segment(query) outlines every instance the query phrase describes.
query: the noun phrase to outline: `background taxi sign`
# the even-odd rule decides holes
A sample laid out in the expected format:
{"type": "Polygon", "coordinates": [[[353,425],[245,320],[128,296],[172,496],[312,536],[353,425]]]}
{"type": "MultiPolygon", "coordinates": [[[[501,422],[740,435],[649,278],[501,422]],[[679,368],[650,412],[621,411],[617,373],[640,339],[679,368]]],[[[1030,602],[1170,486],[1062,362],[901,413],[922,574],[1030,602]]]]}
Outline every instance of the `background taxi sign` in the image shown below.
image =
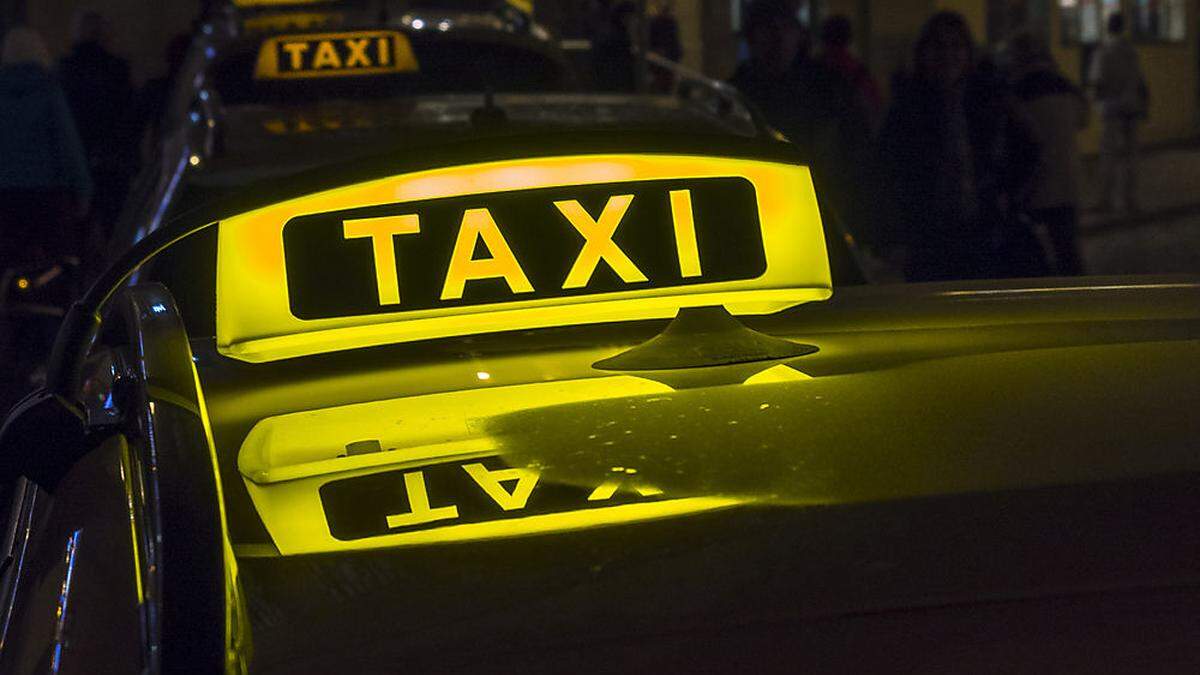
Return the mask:
{"type": "Polygon", "coordinates": [[[831,295],[831,279],[822,226],[808,168],[766,161],[671,155],[590,155],[503,161],[394,176],[286,201],[221,221],[218,240],[217,339],[222,354],[254,362],[410,340],[554,326],[671,317],[682,307],[723,305],[733,314],[765,314],[831,295]]]}
{"type": "Polygon", "coordinates": [[[282,35],[267,38],[260,47],[255,72],[255,79],[300,79],[416,72],[419,68],[414,52],[406,36],[399,32],[384,30],[282,35]]]}

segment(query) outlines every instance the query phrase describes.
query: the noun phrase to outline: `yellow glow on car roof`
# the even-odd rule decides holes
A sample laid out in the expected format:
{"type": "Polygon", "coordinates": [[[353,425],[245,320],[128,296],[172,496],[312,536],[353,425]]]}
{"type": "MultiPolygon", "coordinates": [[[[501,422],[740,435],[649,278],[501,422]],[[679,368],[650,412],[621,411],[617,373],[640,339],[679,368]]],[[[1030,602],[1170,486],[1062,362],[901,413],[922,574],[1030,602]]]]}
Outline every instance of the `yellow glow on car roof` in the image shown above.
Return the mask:
{"type": "Polygon", "coordinates": [[[669,386],[634,376],[607,376],[593,378],[501,386],[483,386],[473,389],[363,403],[271,417],[259,421],[246,437],[238,456],[238,469],[246,480],[265,485],[314,476],[326,476],[388,465],[405,465],[450,457],[466,457],[496,450],[496,443],[477,430],[482,421],[516,411],[570,403],[670,392],[669,386]],[[339,456],[347,444],[365,437],[379,439],[384,452],[348,457],[339,456]]]}
{"type": "Polygon", "coordinates": [[[274,538],[282,555],[290,555],[442,544],[490,539],[531,536],[690,515],[748,504],[746,499],[731,497],[693,497],[613,506],[539,515],[513,519],[450,525],[438,528],[393,534],[352,541],[340,541],[330,536],[319,500],[313,498],[315,489],[302,483],[289,483],[271,489],[269,496],[258,494],[265,491],[259,486],[250,486],[250,492],[261,510],[264,505],[274,511],[287,512],[290,517],[284,538],[274,538]]]}
{"type": "MultiPolygon", "coordinates": [[[[763,161],[678,155],[592,155],[514,160],[433,170],[384,178],[285,201],[222,221],[219,234],[217,285],[217,345],[222,354],[241,360],[259,362],[381,344],[502,331],[617,321],[670,318],[682,307],[723,305],[735,314],[766,314],[809,301],[827,299],[831,293],[830,273],[822,226],[809,171],[804,167],[763,161]],[[754,278],[664,287],[646,286],[602,293],[525,299],[515,292],[511,301],[310,319],[297,318],[290,305],[282,231],[292,218],[362,207],[471,195],[581,186],[604,186],[619,194],[623,183],[637,181],[725,178],[745,179],[755,188],[766,272],[754,278]]],[[[427,280],[440,290],[444,279],[427,280]]],[[[327,281],[336,288],[337,278],[327,281]]]]}
{"type": "MultiPolygon", "coordinates": [[[[476,389],[362,403],[283,415],[260,420],[246,437],[238,456],[238,468],[255,507],[281,553],[288,555],[533,535],[688,514],[737,505],[746,501],[735,495],[666,494],[651,482],[624,485],[649,498],[648,503],[607,504],[620,484],[614,480],[655,481],[630,467],[620,467],[621,473],[590,476],[560,475],[551,467],[532,469],[534,482],[576,485],[593,496],[558,513],[527,513],[521,505],[509,519],[464,523],[452,515],[437,529],[395,532],[348,541],[333,537],[320,494],[320,488],[330,482],[400,471],[419,474],[430,467],[462,465],[491,457],[513,462],[516,468],[524,466],[487,433],[487,422],[517,411],[622,398],[671,395],[670,386],[631,376],[607,376],[554,382],[536,382],[507,386],[481,386],[476,389]],[[346,456],[348,446],[368,438],[376,442],[378,451],[346,456]]],[[[443,492],[433,496],[442,505],[460,496],[443,492]]]]}

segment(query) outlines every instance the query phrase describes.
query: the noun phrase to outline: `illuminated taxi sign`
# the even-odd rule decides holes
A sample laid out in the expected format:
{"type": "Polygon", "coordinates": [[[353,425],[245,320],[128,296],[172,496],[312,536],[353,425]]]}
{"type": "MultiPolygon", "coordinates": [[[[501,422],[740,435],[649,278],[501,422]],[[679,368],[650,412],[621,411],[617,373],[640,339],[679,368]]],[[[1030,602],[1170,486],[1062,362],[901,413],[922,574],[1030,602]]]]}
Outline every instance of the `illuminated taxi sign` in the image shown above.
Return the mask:
{"type": "Polygon", "coordinates": [[[265,80],[319,78],[413,72],[418,71],[418,64],[407,37],[397,31],[357,31],[276,36],[266,39],[260,47],[255,73],[256,79],[265,80]]]}
{"type": "Polygon", "coordinates": [[[517,301],[753,279],[767,271],[754,185],[742,177],[588,185],[473,195],[312,214],[292,219],[283,228],[285,267],[292,315],[307,320],[366,314],[395,313],[517,301]]]}
{"type": "Polygon", "coordinates": [[[682,307],[725,305],[733,314],[762,314],[830,296],[831,281],[823,233],[809,171],[804,167],[759,161],[683,156],[600,155],[517,160],[443,169],[386,178],[276,204],[221,222],[219,241],[216,335],[221,352],[241,360],[256,361],[418,339],[595,322],[672,317],[682,307]]]}

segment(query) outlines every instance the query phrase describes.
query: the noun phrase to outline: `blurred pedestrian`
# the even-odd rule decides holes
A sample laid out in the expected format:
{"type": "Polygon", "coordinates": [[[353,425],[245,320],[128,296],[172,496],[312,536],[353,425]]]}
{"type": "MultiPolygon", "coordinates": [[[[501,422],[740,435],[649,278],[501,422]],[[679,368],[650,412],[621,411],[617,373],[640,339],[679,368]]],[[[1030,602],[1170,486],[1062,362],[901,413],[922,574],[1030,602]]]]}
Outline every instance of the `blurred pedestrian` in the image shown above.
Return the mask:
{"type": "MultiPolygon", "coordinates": [[[[659,0],[655,5],[648,24],[648,46],[650,51],[670,61],[677,63],[683,58],[683,49],[679,34],[678,22],[674,14],[674,4],[672,0],[659,0]]],[[[670,70],[655,66],[650,69],[652,79],[651,87],[653,91],[661,93],[669,92],[674,84],[674,75],[670,70]]]]}
{"type": "Polygon", "coordinates": [[[1031,179],[1037,161],[1037,147],[1011,106],[1001,77],[991,61],[976,58],[974,41],[966,21],[958,13],[942,11],[928,19],[914,47],[912,73],[898,75],[893,88],[894,98],[880,134],[879,145],[883,211],[878,215],[882,241],[905,249],[905,277],[911,281],[1038,275],[1046,267],[1045,257],[1029,223],[1016,208],[1031,179]]]}
{"type": "Polygon", "coordinates": [[[1055,269],[1060,275],[1078,275],[1084,273],[1077,240],[1078,209],[1080,198],[1080,152],[1076,135],[1087,126],[1089,119],[1089,104],[1082,91],[1062,75],[1044,38],[1032,32],[1022,32],[1012,39],[1009,48],[1014,93],[1018,107],[1040,149],[1039,158],[1029,198],[1030,218],[1045,227],[1053,248],[1055,269]]]}
{"type": "Polygon", "coordinates": [[[828,67],[842,76],[855,92],[866,117],[874,129],[882,118],[883,108],[882,97],[876,81],[864,63],[852,52],[853,30],[850,20],[843,15],[833,15],[824,21],[821,30],[821,60],[828,67]]]}
{"type": "Polygon", "coordinates": [[[1109,210],[1115,206],[1129,212],[1136,211],[1138,207],[1136,184],[1137,142],[1136,131],[1137,123],[1148,115],[1149,93],[1135,47],[1124,37],[1125,19],[1120,12],[1108,17],[1106,38],[1095,54],[1090,65],[1089,82],[1094,96],[1099,106],[1102,128],[1100,147],[1100,209],[1109,210]]]}
{"type": "Polygon", "coordinates": [[[165,56],[166,70],[163,75],[147,81],[137,94],[137,109],[135,114],[139,141],[148,136],[152,145],[156,142],[163,117],[166,113],[177,78],[184,65],[191,42],[191,35],[182,33],[172,38],[167,45],[165,56]]]}
{"type": "Polygon", "coordinates": [[[597,89],[602,91],[631,92],[637,89],[637,63],[635,59],[633,35],[636,19],[636,8],[633,2],[626,0],[615,4],[602,13],[593,45],[594,82],[597,89]]]}
{"type": "Polygon", "coordinates": [[[96,187],[96,196],[89,218],[93,246],[100,246],[107,240],[137,168],[138,155],[136,122],[133,108],[134,92],[128,62],[108,51],[108,23],[98,11],[86,10],[76,16],[72,51],[59,62],[59,76],[72,111],[75,116],[96,187]]]}
{"type": "Polygon", "coordinates": [[[0,78],[0,182],[0,268],[41,264],[63,255],[76,255],[80,235],[75,225],[88,204],[92,187],[80,139],[63,93],[50,69],[51,61],[44,42],[36,32],[26,27],[12,28],[4,37],[0,78]]]}
{"type": "Polygon", "coordinates": [[[594,46],[604,41],[608,36],[611,26],[611,16],[613,5],[613,0],[588,0],[587,6],[584,18],[586,33],[594,46]]]}
{"type": "Polygon", "coordinates": [[[869,144],[869,126],[852,88],[835,72],[812,57],[810,34],[796,17],[795,3],[788,0],[757,0],[746,8],[743,18],[743,30],[750,56],[741,63],[729,81],[757,108],[771,125],[797,146],[810,165],[826,222],[857,235],[855,229],[861,221],[858,211],[863,201],[857,192],[869,144]]]}

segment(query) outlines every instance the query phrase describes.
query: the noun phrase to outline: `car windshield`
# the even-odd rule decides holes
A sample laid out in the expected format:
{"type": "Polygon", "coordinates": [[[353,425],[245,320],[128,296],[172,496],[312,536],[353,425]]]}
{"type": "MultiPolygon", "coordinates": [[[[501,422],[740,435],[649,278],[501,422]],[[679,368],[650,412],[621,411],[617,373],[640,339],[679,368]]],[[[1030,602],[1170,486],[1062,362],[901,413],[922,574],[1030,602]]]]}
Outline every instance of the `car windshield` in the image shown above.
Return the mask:
{"type": "Polygon", "coordinates": [[[592,82],[556,44],[539,33],[476,25],[488,15],[432,14],[426,20],[405,15],[402,27],[340,28],[334,32],[253,33],[219,45],[214,61],[206,66],[189,116],[182,125],[196,151],[182,182],[184,199],[175,200],[172,213],[251,182],[393,151],[401,152],[488,136],[611,130],[754,136],[765,133],[751,110],[726,85],[681,71],[672,87],[643,92],[611,91],[592,82]]]}
{"type": "Polygon", "coordinates": [[[189,184],[204,191],[234,188],[252,181],[379,154],[383,149],[409,150],[487,136],[605,130],[686,132],[696,134],[753,135],[755,129],[745,118],[717,117],[698,105],[670,96],[585,93],[509,94],[487,96],[475,93],[429,96],[400,95],[362,99],[343,97],[288,103],[243,103],[224,106],[219,124],[219,133],[213,153],[189,178],[189,184]],[[478,119],[489,112],[504,121],[489,125],[478,119]]]}

